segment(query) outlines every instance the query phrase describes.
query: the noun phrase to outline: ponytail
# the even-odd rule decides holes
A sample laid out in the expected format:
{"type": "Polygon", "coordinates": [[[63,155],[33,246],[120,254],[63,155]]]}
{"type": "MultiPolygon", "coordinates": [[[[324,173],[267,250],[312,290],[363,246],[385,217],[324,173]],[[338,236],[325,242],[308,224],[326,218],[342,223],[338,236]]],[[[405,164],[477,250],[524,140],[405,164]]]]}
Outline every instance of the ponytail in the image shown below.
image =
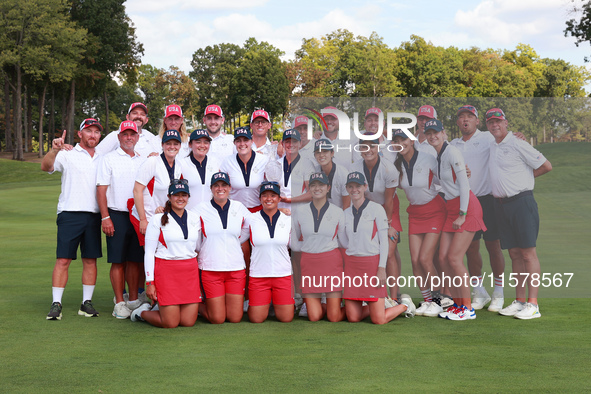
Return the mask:
{"type": "Polygon", "coordinates": [[[399,152],[394,162],[394,164],[396,168],[399,172],[399,182],[401,181],[403,177],[402,164],[403,157],[401,153],[399,152]]]}
{"type": "Polygon", "coordinates": [[[161,226],[163,227],[167,225],[169,221],[168,214],[169,213],[171,212],[172,208],[170,200],[167,200],[164,207],[164,212],[162,217],[161,218],[161,226]]]}

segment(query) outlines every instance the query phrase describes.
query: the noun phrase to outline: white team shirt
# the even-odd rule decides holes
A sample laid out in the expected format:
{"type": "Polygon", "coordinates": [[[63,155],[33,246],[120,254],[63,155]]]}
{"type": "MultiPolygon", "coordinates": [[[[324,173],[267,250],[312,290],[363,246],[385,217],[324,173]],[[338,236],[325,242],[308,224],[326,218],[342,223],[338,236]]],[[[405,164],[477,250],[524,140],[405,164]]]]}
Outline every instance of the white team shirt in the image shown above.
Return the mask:
{"type": "MultiPolygon", "coordinates": [[[[167,194],[171,179],[161,156],[150,156],[138,170],[135,181],[147,187],[143,191],[144,208],[146,217],[149,221],[157,207],[163,207],[168,199],[167,194]]],[[[174,174],[174,179],[179,179],[182,177],[181,168],[179,161],[175,159],[174,174]]],[[[132,215],[139,219],[139,215],[134,204],[132,215]]]]}
{"type": "Polygon", "coordinates": [[[440,181],[442,188],[446,200],[451,200],[460,196],[460,210],[466,212],[468,207],[470,189],[462,153],[458,149],[446,142],[444,144],[437,159],[437,172],[436,174],[440,181]]]}
{"type": "Polygon", "coordinates": [[[226,157],[237,154],[236,149],[234,143],[234,136],[220,132],[218,136],[212,139],[208,156],[214,157],[221,163],[226,157]]]}
{"type": "Polygon", "coordinates": [[[249,171],[249,183],[247,187],[246,182],[241,167],[244,168],[244,163],[239,159],[238,154],[227,157],[220,166],[220,171],[228,173],[232,188],[230,194],[230,199],[238,201],[244,204],[247,208],[252,208],[261,205],[259,197],[259,188],[265,177],[265,168],[269,160],[267,156],[253,152],[254,161],[249,171]]]}
{"type": "Polygon", "coordinates": [[[327,202],[325,206],[321,209],[316,218],[313,209],[313,201],[299,206],[293,211],[293,231],[297,240],[301,239],[299,247],[302,252],[311,253],[322,253],[334,250],[339,247],[339,240],[343,243],[345,228],[345,216],[343,211],[335,205],[327,202]]]}
{"type": "Polygon", "coordinates": [[[220,162],[217,157],[208,154],[205,169],[205,177],[202,179],[196,166],[191,158],[193,155],[177,160],[181,167],[181,172],[184,179],[187,179],[190,193],[190,197],[186,209],[192,210],[200,203],[204,201],[209,201],[212,197],[211,186],[210,184],[212,175],[217,172],[219,172],[220,162]]]}
{"type": "Polygon", "coordinates": [[[95,151],[94,156],[91,157],[88,152],[77,144],[71,151],[61,150],[57,155],[53,167],[53,171],[49,172],[49,175],[56,171],[61,172],[61,192],[58,200],[57,213],[64,211],[87,212],[98,213],[99,209],[96,197],[96,175],[100,160],[100,155],[95,151]]]}
{"type": "Polygon", "coordinates": [[[401,167],[403,174],[399,182],[399,186],[405,191],[408,200],[411,205],[423,205],[428,203],[434,199],[437,195],[437,191],[435,184],[437,169],[437,160],[429,154],[424,152],[415,151],[415,153],[408,164],[403,158],[401,167]]]}
{"type": "MultiPolygon", "coordinates": [[[[154,152],[158,153],[162,153],[161,141],[158,137],[146,129],[142,129],[134,149],[143,157],[148,157],[149,154],[154,152]]],[[[95,149],[95,151],[103,155],[115,150],[121,146],[118,139],[119,130],[115,130],[105,136],[95,149]]]]}
{"type": "Polygon", "coordinates": [[[137,152],[131,157],[119,147],[114,151],[110,152],[103,157],[98,169],[96,182],[97,186],[108,186],[106,194],[108,208],[114,210],[124,212],[128,212],[127,202],[129,198],[133,198],[133,190],[137,173],[140,167],[144,162],[146,158],[137,152]]]}
{"type": "Polygon", "coordinates": [[[489,155],[491,142],[495,139],[490,132],[477,130],[469,140],[465,141],[460,137],[451,141],[451,144],[460,150],[463,155],[465,162],[471,170],[471,176],[469,179],[470,188],[477,197],[479,197],[491,194],[491,187],[489,179],[489,155]]]}
{"type": "Polygon", "coordinates": [[[269,159],[273,159],[278,158],[277,153],[277,144],[272,144],[268,138],[267,136],[265,144],[259,147],[257,147],[253,140],[252,146],[252,150],[261,154],[266,155],[269,159]]]}
{"type": "Polygon", "coordinates": [[[245,269],[245,265],[244,256],[241,247],[241,243],[247,241],[249,237],[248,227],[246,221],[251,214],[243,204],[238,201],[228,200],[227,205],[229,204],[228,208],[227,223],[226,229],[224,229],[221,217],[216,208],[214,208],[210,200],[201,202],[194,210],[200,214],[202,233],[202,239],[199,257],[199,265],[200,269],[210,271],[235,271],[245,269]]]}
{"type": "Polygon", "coordinates": [[[514,196],[524,191],[533,190],[535,185],[533,170],[537,169],[545,163],[546,159],[540,152],[526,142],[515,137],[510,131],[505,138],[498,145],[494,140],[490,146],[490,176],[493,196],[497,198],[504,198],[514,196]]]}
{"type": "Polygon", "coordinates": [[[284,277],[292,274],[292,270],[291,259],[289,254],[288,247],[290,243],[291,227],[291,218],[278,211],[276,217],[273,218],[274,230],[273,238],[271,238],[271,229],[265,219],[266,215],[262,210],[249,216],[247,220],[250,234],[250,240],[252,247],[251,261],[249,271],[249,276],[258,278],[267,277],[284,277]]]}
{"type": "Polygon", "coordinates": [[[157,214],[152,217],[146,230],[145,239],[145,246],[144,265],[146,281],[154,281],[154,273],[155,257],[167,260],[184,260],[196,257],[201,230],[199,216],[193,212],[186,210],[187,216],[187,222],[188,236],[185,240],[182,229],[169,212],[168,217],[168,222],[165,226],[161,226],[161,219],[164,214],[157,214]]]}
{"type": "Polygon", "coordinates": [[[381,205],[385,204],[385,190],[388,188],[394,188],[398,186],[398,182],[399,174],[393,163],[387,161],[380,157],[378,157],[378,163],[374,167],[370,176],[369,171],[363,160],[356,162],[350,172],[357,171],[365,175],[368,187],[365,193],[365,197],[381,205]]]}
{"type": "Polygon", "coordinates": [[[414,141],[414,148],[419,151],[428,153],[434,156],[435,157],[437,157],[437,152],[435,148],[428,143],[427,139],[423,140],[422,144],[419,141],[417,136],[417,140],[414,141]]]}
{"type": "Polygon", "coordinates": [[[388,252],[388,220],[384,208],[380,205],[367,199],[360,208],[360,218],[356,229],[354,225],[355,221],[353,210],[353,204],[344,211],[345,219],[345,245],[347,245],[346,254],[350,256],[372,256],[379,255],[379,267],[386,267],[388,252]]]}
{"type": "Polygon", "coordinates": [[[307,159],[313,162],[315,161],[314,156],[314,147],[316,140],[313,138],[311,138],[308,143],[300,148],[299,153],[302,157],[307,159]]]}
{"type": "MultiPolygon", "coordinates": [[[[285,157],[279,159],[271,160],[267,164],[265,172],[266,176],[269,180],[276,180],[274,179],[269,179],[269,174],[273,171],[277,171],[279,175],[279,182],[281,195],[290,198],[300,196],[306,192],[305,182],[307,182],[313,170],[311,163],[306,159],[299,155],[294,164],[293,160],[291,164],[292,168],[287,184],[285,181],[285,171],[287,164],[285,157]]],[[[291,209],[292,205],[291,203],[285,203],[281,202],[278,208],[284,208],[291,209]]]]}

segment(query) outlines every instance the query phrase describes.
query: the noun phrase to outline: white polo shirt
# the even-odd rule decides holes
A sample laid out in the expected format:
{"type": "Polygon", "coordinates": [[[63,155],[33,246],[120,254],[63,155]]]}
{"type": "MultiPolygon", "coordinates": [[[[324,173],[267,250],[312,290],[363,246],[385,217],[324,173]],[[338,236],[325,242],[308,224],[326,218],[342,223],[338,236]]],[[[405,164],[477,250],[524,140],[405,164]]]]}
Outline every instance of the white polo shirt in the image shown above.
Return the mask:
{"type": "Polygon", "coordinates": [[[417,140],[414,141],[414,148],[419,151],[428,153],[434,156],[435,157],[437,157],[437,152],[435,148],[428,143],[427,139],[425,139],[421,144],[419,141],[417,136],[417,140]]]}
{"type": "Polygon", "coordinates": [[[353,211],[354,207],[353,204],[344,211],[345,219],[346,246],[347,244],[346,254],[350,256],[374,256],[379,255],[379,267],[386,267],[388,252],[388,220],[384,208],[380,205],[367,199],[360,208],[358,215],[354,215],[353,211]],[[356,226],[355,216],[359,218],[356,226]]]}
{"type": "Polygon", "coordinates": [[[423,205],[428,203],[434,199],[437,195],[437,191],[435,184],[437,169],[437,160],[429,154],[424,152],[415,151],[415,153],[408,164],[403,158],[401,167],[403,173],[399,185],[405,192],[408,200],[411,205],[423,205]]]}
{"type": "Polygon", "coordinates": [[[342,209],[328,202],[318,212],[312,202],[298,206],[293,213],[293,229],[296,239],[301,240],[300,248],[302,252],[311,253],[322,253],[334,250],[339,247],[339,240],[343,243],[345,228],[345,217],[342,209]]]}
{"type": "Polygon", "coordinates": [[[253,140],[252,146],[252,150],[261,154],[266,155],[270,159],[278,158],[277,155],[277,144],[273,145],[267,136],[265,144],[259,147],[257,147],[253,140]]]}
{"type": "Polygon", "coordinates": [[[437,172],[436,174],[440,181],[442,188],[446,200],[450,200],[460,196],[460,210],[466,212],[468,207],[470,190],[464,161],[462,153],[458,149],[446,142],[444,142],[443,146],[437,158],[437,172]]]}
{"type": "Polygon", "coordinates": [[[220,166],[220,171],[228,173],[232,188],[230,194],[230,199],[238,201],[244,204],[247,208],[253,208],[261,205],[259,197],[259,188],[265,177],[265,168],[268,162],[268,156],[253,152],[251,159],[252,163],[250,161],[246,170],[243,162],[239,159],[238,154],[227,157],[220,166]]]}
{"type": "Polygon", "coordinates": [[[220,163],[227,157],[233,155],[237,153],[235,148],[233,135],[226,134],[221,131],[218,136],[212,139],[208,156],[215,157],[220,163]]]}
{"type": "Polygon", "coordinates": [[[110,152],[103,157],[97,172],[97,178],[96,182],[97,186],[108,186],[106,193],[107,203],[108,208],[114,210],[128,213],[127,200],[133,197],[133,190],[137,173],[139,169],[146,159],[145,157],[136,152],[132,158],[119,147],[114,151],[110,152]]]}
{"type": "Polygon", "coordinates": [[[357,171],[365,175],[368,186],[365,196],[371,200],[381,205],[385,204],[385,190],[388,188],[394,188],[398,186],[398,182],[399,174],[394,165],[390,162],[382,158],[378,157],[378,161],[370,173],[368,168],[363,160],[356,162],[350,172],[357,171]]]}
{"type": "Polygon", "coordinates": [[[533,170],[537,169],[545,163],[546,159],[541,153],[526,142],[515,137],[510,131],[505,138],[498,145],[494,140],[490,146],[490,176],[493,196],[499,198],[512,197],[524,191],[529,191],[534,189],[534,179],[533,170]]]}
{"type": "Polygon", "coordinates": [[[77,144],[71,151],[61,150],[57,155],[53,167],[53,171],[49,172],[49,175],[56,171],[62,173],[61,178],[61,191],[58,202],[57,211],[58,214],[64,211],[99,213],[99,209],[96,197],[96,175],[100,160],[100,155],[95,151],[94,156],[91,157],[88,152],[77,144]]]}
{"type": "Polygon", "coordinates": [[[243,204],[237,201],[229,200],[226,205],[230,204],[227,209],[227,223],[225,229],[220,214],[210,201],[202,201],[194,210],[200,214],[202,233],[202,241],[198,258],[200,269],[210,271],[235,271],[245,269],[245,265],[244,256],[241,248],[241,244],[249,239],[249,235],[248,226],[245,221],[251,214],[243,204]]]}
{"type": "MultiPolygon", "coordinates": [[[[285,182],[286,173],[285,171],[288,165],[285,156],[282,158],[274,160],[270,160],[266,168],[267,179],[268,177],[268,169],[273,166],[273,172],[280,168],[280,178],[279,182],[281,195],[290,198],[300,196],[306,192],[305,182],[307,182],[311,174],[314,170],[309,160],[299,155],[291,164],[291,172],[288,178],[288,183],[285,182]]],[[[280,203],[278,207],[291,209],[292,204],[288,203],[280,203]]]]}
{"type": "Polygon", "coordinates": [[[167,260],[186,260],[197,256],[198,245],[201,229],[199,216],[193,212],[186,210],[187,216],[187,239],[184,238],[184,233],[179,225],[169,212],[168,217],[168,222],[165,226],[161,226],[161,219],[164,214],[157,214],[152,217],[146,230],[145,239],[144,269],[145,271],[146,281],[154,281],[154,273],[155,257],[167,260]]]}
{"type": "MultiPolygon", "coordinates": [[[[163,207],[168,199],[167,194],[171,179],[161,156],[148,157],[143,164],[138,170],[135,181],[147,187],[143,191],[144,208],[146,217],[149,221],[157,207],[163,207]]],[[[174,173],[174,179],[180,179],[182,175],[181,170],[181,166],[178,160],[175,160],[174,173]]],[[[139,216],[135,204],[131,213],[139,220],[139,216]]]]}
{"type": "Polygon", "coordinates": [[[252,252],[249,272],[249,276],[258,278],[267,277],[283,277],[291,275],[292,271],[291,259],[289,254],[288,247],[290,243],[291,227],[291,218],[278,211],[271,223],[268,217],[262,210],[249,216],[247,220],[250,234],[250,240],[252,247],[252,252]]]}
{"type": "Polygon", "coordinates": [[[197,165],[192,159],[192,155],[178,160],[181,167],[181,172],[184,179],[187,179],[190,193],[190,197],[186,209],[192,210],[200,203],[204,201],[209,201],[212,197],[210,181],[213,174],[219,172],[220,162],[216,156],[211,156],[208,152],[204,175],[203,179],[199,172],[197,165]]]}
{"type": "Polygon", "coordinates": [[[314,156],[314,147],[316,140],[313,138],[309,140],[309,141],[306,145],[301,147],[299,151],[299,154],[303,157],[313,162],[315,161],[314,156]]]}
{"type": "Polygon", "coordinates": [[[323,133],[320,139],[328,139],[331,143],[334,149],[334,153],[333,162],[334,162],[344,167],[349,171],[353,164],[355,149],[355,145],[357,145],[358,140],[340,140],[338,137],[334,140],[332,140],[323,133]]]}
{"type": "Polygon", "coordinates": [[[495,140],[491,133],[487,131],[483,132],[477,129],[469,140],[465,141],[461,138],[457,138],[451,141],[451,144],[460,150],[466,163],[470,169],[471,173],[469,180],[470,188],[476,196],[480,197],[491,194],[491,187],[489,179],[489,155],[491,142],[495,140]]]}
{"type": "MultiPolygon", "coordinates": [[[[147,157],[151,152],[162,153],[161,141],[158,137],[146,129],[142,129],[134,149],[143,157],[147,157]]],[[[115,150],[121,146],[118,139],[119,130],[115,130],[105,136],[95,149],[95,151],[103,155],[115,150]]]]}

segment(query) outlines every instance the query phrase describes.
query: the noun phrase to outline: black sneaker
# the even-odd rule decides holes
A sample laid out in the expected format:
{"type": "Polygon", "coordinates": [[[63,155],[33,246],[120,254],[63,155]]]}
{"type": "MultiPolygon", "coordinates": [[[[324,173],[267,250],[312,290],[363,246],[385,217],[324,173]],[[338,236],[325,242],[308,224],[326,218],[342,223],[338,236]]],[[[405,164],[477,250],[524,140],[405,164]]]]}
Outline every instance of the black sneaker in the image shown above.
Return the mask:
{"type": "Polygon", "coordinates": [[[81,305],[79,312],[78,310],[78,315],[84,316],[87,317],[98,317],[99,313],[95,310],[91,301],[92,300],[87,300],[82,304],[81,305]]]}
{"type": "Polygon", "coordinates": [[[62,307],[61,303],[57,302],[53,302],[51,306],[50,311],[46,317],[46,320],[61,320],[62,316],[62,307]]]}

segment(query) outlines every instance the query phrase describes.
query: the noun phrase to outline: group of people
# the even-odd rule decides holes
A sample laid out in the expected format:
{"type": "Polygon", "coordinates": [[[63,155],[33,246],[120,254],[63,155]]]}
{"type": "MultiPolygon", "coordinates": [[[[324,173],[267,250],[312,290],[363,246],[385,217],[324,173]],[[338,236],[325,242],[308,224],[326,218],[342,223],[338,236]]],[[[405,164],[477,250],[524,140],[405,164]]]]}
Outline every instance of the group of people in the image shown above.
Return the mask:
{"type": "Polygon", "coordinates": [[[95,119],[84,119],[78,131],[80,142],[74,147],[64,143],[66,134],[54,140],[40,167],[46,172],[62,172],[62,188],[58,205],[57,258],[52,277],[53,300],[47,320],[62,319],[62,297],[68,277],[68,268],[81,246],[83,295],[78,315],[99,316],[92,303],[97,274],[96,258],[102,257],[101,230],[106,236],[110,278],[114,293],[113,317],[169,328],[194,325],[199,314],[213,324],[241,321],[246,311],[251,322],[262,323],[272,313],[281,323],[293,320],[296,303],[301,303],[300,315],[312,321],[320,320],[357,322],[369,317],[373,323],[384,324],[399,316],[438,316],[453,320],[475,319],[475,311],[490,302],[489,310],[524,319],[540,317],[536,289],[529,283],[517,288],[517,299],[504,309],[503,284],[504,261],[501,248],[509,249],[514,272],[540,272],[535,250],[539,219],[532,193],[534,178],[552,169],[550,163],[533,148],[510,132],[504,112],[496,107],[486,112],[487,133],[478,130],[478,112],[472,105],[459,108],[456,119],[463,136],[450,143],[433,106],[419,108],[416,141],[398,130],[391,141],[379,134],[381,109],[369,108],[365,115],[365,138],[358,141],[340,141],[338,118],[332,106],[324,109],[325,130],[309,139],[307,116],[295,117],[294,128],[285,130],[279,143],[268,140],[271,120],[266,110],[255,110],[248,126],[235,129],[233,135],[222,132],[224,117],[221,107],[212,104],[205,109],[202,128],[189,133],[179,105],[168,105],[157,136],[142,128],[148,121],[148,108],[142,103],[133,103],[119,129],[100,139],[104,127],[95,119]],[[422,278],[420,288],[424,301],[417,309],[409,295],[399,293],[401,225],[396,188],[403,188],[409,201],[409,245],[414,276],[422,278]],[[483,286],[479,240],[483,235],[496,278],[492,300],[483,286]],[[480,279],[471,285],[465,282],[460,286],[433,285],[428,279],[449,274],[461,278],[469,273],[480,279]],[[468,259],[468,271],[463,264],[464,254],[468,259]],[[393,144],[398,150],[382,149],[393,144]]]}

